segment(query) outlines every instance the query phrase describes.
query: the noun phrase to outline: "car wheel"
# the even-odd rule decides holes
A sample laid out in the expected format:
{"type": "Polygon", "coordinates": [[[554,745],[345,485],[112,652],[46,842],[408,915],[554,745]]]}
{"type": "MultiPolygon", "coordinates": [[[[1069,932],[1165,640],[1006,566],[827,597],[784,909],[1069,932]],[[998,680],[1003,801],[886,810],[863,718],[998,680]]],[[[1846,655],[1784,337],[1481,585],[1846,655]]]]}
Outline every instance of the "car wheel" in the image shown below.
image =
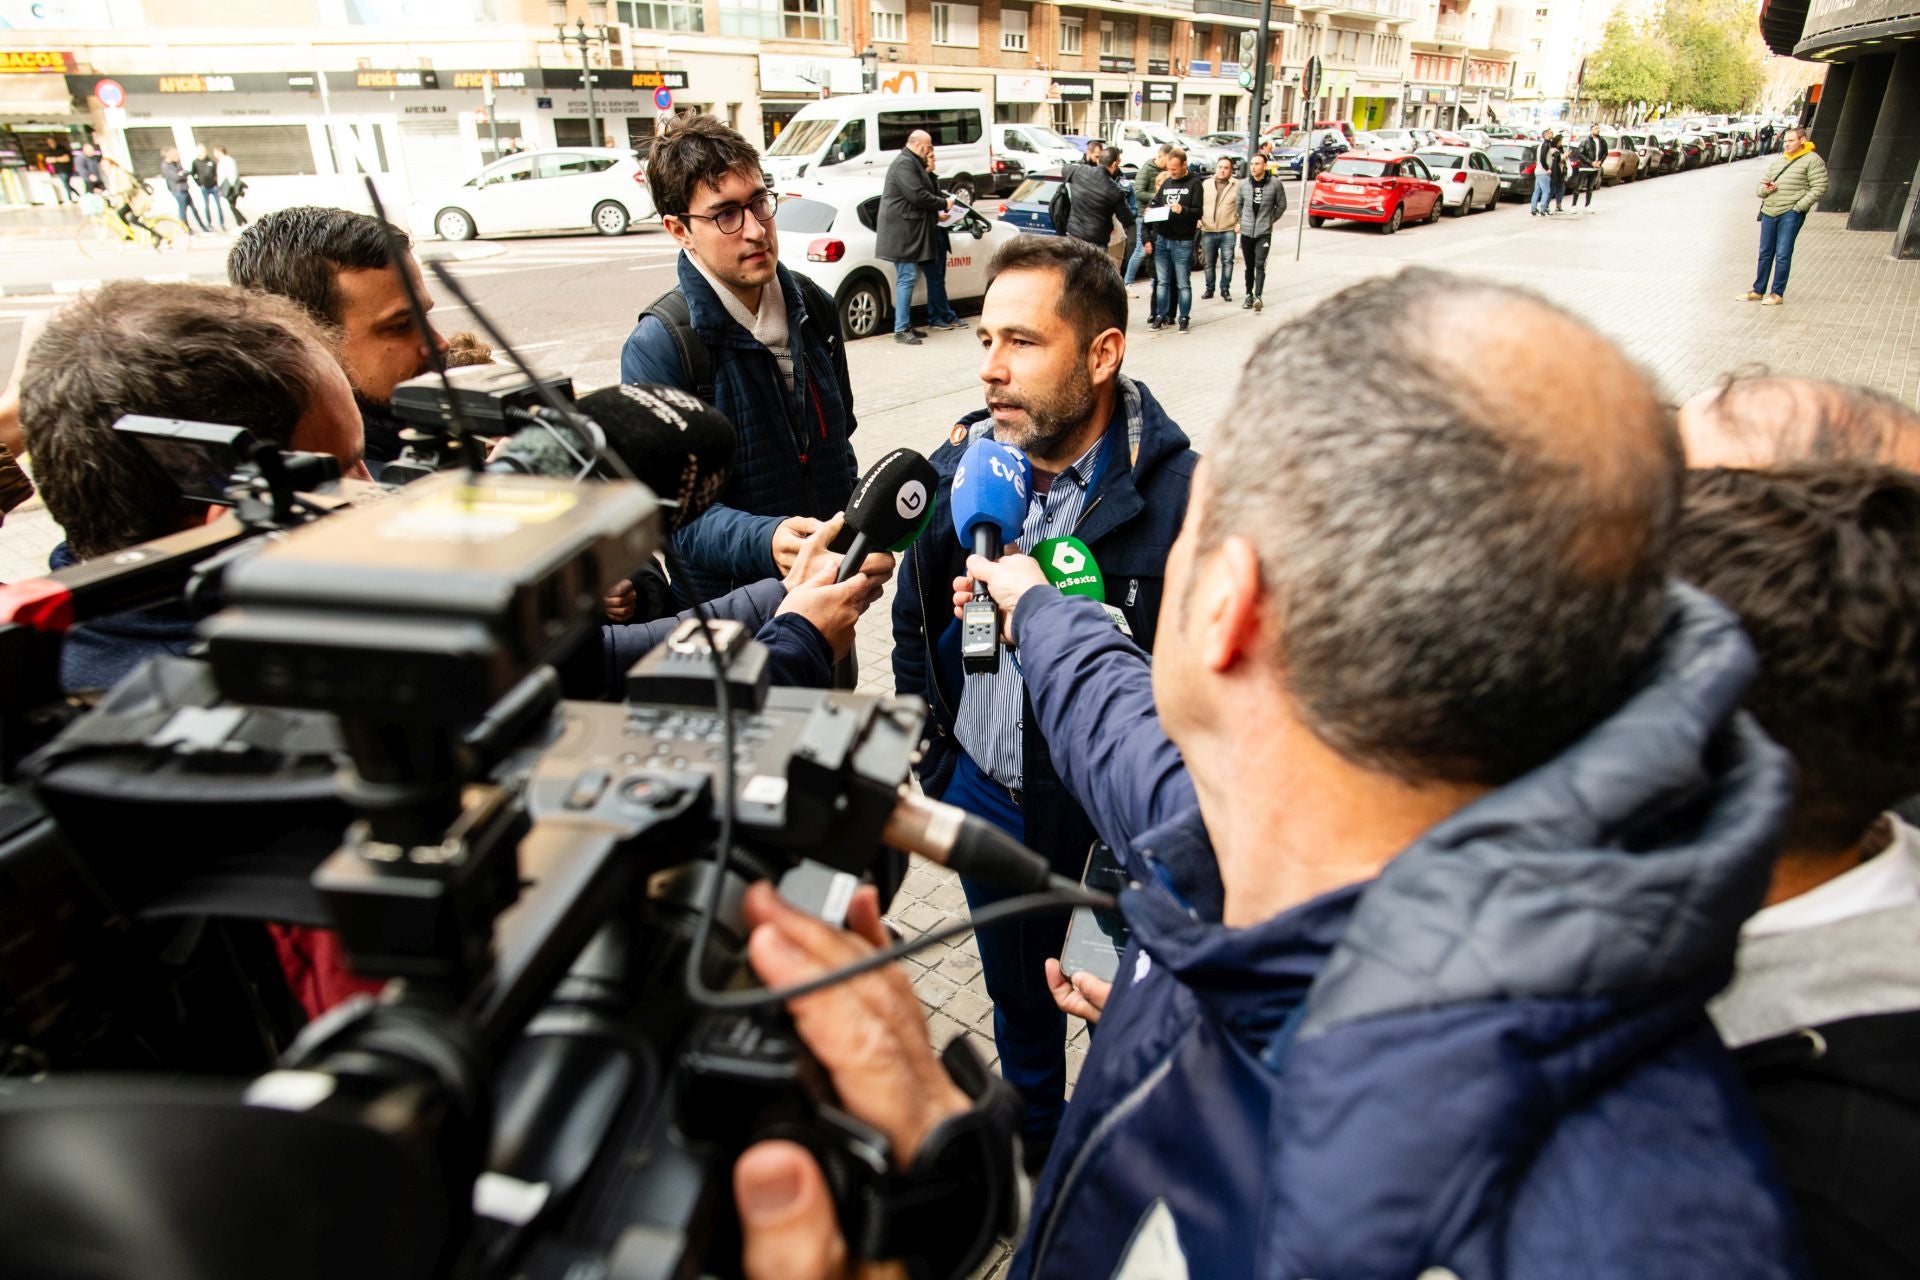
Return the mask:
{"type": "Polygon", "coordinates": [[[435,229],[442,238],[451,241],[461,241],[473,239],[476,234],[476,227],[470,215],[458,208],[450,208],[441,211],[435,218],[435,229]]]}
{"type": "Polygon", "coordinates": [[[974,203],[976,196],[975,179],[969,175],[962,174],[956,177],[949,186],[949,193],[954,197],[962,202],[970,205],[974,203]]]}
{"type": "Polygon", "coordinates": [[[1453,214],[1458,218],[1464,218],[1473,212],[1472,192],[1468,191],[1453,214]]]}
{"type": "Polygon", "coordinates": [[[1310,215],[1307,220],[1308,226],[1314,229],[1322,228],[1325,224],[1326,218],[1322,216],[1314,216],[1310,215]]]}
{"type": "Polygon", "coordinates": [[[850,341],[868,337],[880,332],[885,322],[888,304],[887,290],[875,276],[862,275],[849,282],[840,294],[837,307],[842,337],[850,341]]]}
{"type": "Polygon", "coordinates": [[[1431,211],[1426,220],[1427,225],[1437,224],[1440,220],[1443,210],[1443,201],[1437,196],[1431,211]]]}
{"type": "Polygon", "coordinates": [[[596,230],[602,235],[611,237],[623,235],[627,231],[630,219],[627,209],[618,201],[608,200],[596,205],[592,214],[592,222],[596,230]]]}
{"type": "Polygon", "coordinates": [[[1402,207],[1396,206],[1388,220],[1380,225],[1380,232],[1384,235],[1392,235],[1400,228],[1402,221],[1402,207]]]}

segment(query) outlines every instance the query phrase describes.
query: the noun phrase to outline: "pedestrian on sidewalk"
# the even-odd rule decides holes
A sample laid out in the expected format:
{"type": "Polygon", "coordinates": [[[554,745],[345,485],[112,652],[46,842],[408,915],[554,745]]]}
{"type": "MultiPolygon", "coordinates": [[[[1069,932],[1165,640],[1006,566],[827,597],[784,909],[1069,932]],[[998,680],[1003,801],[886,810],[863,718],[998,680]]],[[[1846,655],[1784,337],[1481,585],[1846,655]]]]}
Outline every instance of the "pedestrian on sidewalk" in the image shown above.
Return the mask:
{"type": "Polygon", "coordinates": [[[1130,193],[1117,180],[1121,152],[1116,148],[1104,148],[1098,162],[1068,167],[1063,180],[1069,195],[1069,215],[1062,233],[1108,251],[1116,218],[1130,234],[1135,229],[1135,214],[1130,204],[1130,193]]]}
{"type": "MultiPolygon", "coordinates": [[[[934,253],[923,266],[927,282],[927,306],[929,327],[934,329],[963,330],[969,327],[954,311],[946,290],[946,273],[951,244],[948,228],[949,220],[959,211],[957,206],[936,216],[933,228],[934,253]]],[[[929,145],[925,166],[938,189],[934,149],[929,145]]]]}
{"type": "Polygon", "coordinates": [[[191,166],[191,174],[201,193],[202,223],[210,231],[215,217],[219,216],[220,230],[224,232],[226,228],[225,212],[218,198],[218,177],[217,166],[205,144],[197,146],[196,157],[191,166]]]}
{"type": "Polygon", "coordinates": [[[162,151],[161,176],[177,205],[180,219],[191,235],[197,225],[199,230],[205,231],[210,229],[194,207],[189,188],[189,177],[187,171],[182,165],[178,150],[170,147],[162,151]]]}
{"type": "Polygon", "coordinates": [[[939,213],[953,206],[952,198],[942,195],[929,164],[934,150],[929,133],[915,129],[886,174],[878,217],[876,256],[896,266],[894,341],[908,345],[919,345],[926,335],[912,328],[911,311],[914,287],[926,264],[935,256],[935,222],[939,213]]]}
{"type": "Polygon", "coordinates": [[[1757,273],[1752,288],[1739,299],[1760,302],[1764,305],[1782,306],[1796,240],[1807,215],[1828,190],[1828,171],[1803,128],[1791,127],[1782,132],[1783,154],[1769,163],[1766,177],[1758,184],[1760,239],[1757,273]]]}
{"type": "Polygon", "coordinates": [[[1274,228],[1287,207],[1284,181],[1270,171],[1265,153],[1257,153],[1251,158],[1248,179],[1241,184],[1238,198],[1240,245],[1245,265],[1245,300],[1242,308],[1259,312],[1262,308],[1267,258],[1274,228]]]}
{"type": "Polygon", "coordinates": [[[1549,129],[1544,132],[1536,148],[1534,160],[1534,188],[1530,204],[1530,216],[1547,216],[1552,190],[1552,177],[1556,152],[1554,132],[1549,129]]]}
{"type": "Polygon", "coordinates": [[[76,178],[80,181],[85,192],[104,192],[106,188],[101,163],[101,154],[95,145],[88,143],[83,145],[81,154],[75,158],[74,165],[76,178]]]}
{"type": "Polygon", "coordinates": [[[1549,157],[1550,178],[1551,186],[1550,195],[1554,213],[1563,212],[1563,202],[1566,192],[1569,173],[1569,157],[1564,133],[1556,131],[1553,138],[1553,147],[1549,157]]]}
{"type": "Polygon", "coordinates": [[[1774,136],[1774,129],[1772,121],[1764,122],[1759,131],[1760,154],[1767,154],[1771,153],[1774,136]]]}
{"type": "Polygon", "coordinates": [[[1167,168],[1158,181],[1158,188],[1142,220],[1153,230],[1154,284],[1150,328],[1158,329],[1175,322],[1175,301],[1177,296],[1179,332],[1190,331],[1192,257],[1204,199],[1204,180],[1188,169],[1185,149],[1171,146],[1166,155],[1167,168]]]}
{"type": "Polygon", "coordinates": [[[224,147],[216,146],[213,151],[215,157],[217,184],[219,195],[233,215],[237,227],[245,227],[249,221],[238,208],[237,201],[247,190],[240,174],[237,162],[224,147]]]}
{"type": "Polygon", "coordinates": [[[1099,167],[1103,166],[1103,158],[1106,148],[1106,144],[1103,140],[1096,138],[1087,140],[1083,162],[1087,166],[1099,167]]]}
{"type": "MultiPolygon", "coordinates": [[[[1151,205],[1171,147],[1163,143],[1157,150],[1154,158],[1139,166],[1133,183],[1134,209],[1142,213],[1151,205]]],[[[1153,235],[1143,222],[1138,227],[1135,245],[1124,273],[1123,284],[1129,288],[1134,284],[1144,257],[1153,252],[1153,235]]]]}
{"type": "Polygon", "coordinates": [[[1218,291],[1223,301],[1231,301],[1231,285],[1240,217],[1240,182],[1233,177],[1234,161],[1229,157],[1222,157],[1217,163],[1213,179],[1205,184],[1199,228],[1205,275],[1204,300],[1214,297],[1218,263],[1218,291]]]}
{"type": "Polygon", "coordinates": [[[55,138],[45,156],[44,164],[56,187],[56,194],[60,196],[62,203],[77,202],[78,197],[73,189],[74,157],[71,149],[63,139],[55,138]]]}
{"type": "Polygon", "coordinates": [[[1580,207],[1580,196],[1584,194],[1586,207],[1591,210],[1593,191],[1601,185],[1604,164],[1607,157],[1608,148],[1596,123],[1587,138],[1582,141],[1578,154],[1579,170],[1579,182],[1574,191],[1574,204],[1576,208],[1580,207]]]}

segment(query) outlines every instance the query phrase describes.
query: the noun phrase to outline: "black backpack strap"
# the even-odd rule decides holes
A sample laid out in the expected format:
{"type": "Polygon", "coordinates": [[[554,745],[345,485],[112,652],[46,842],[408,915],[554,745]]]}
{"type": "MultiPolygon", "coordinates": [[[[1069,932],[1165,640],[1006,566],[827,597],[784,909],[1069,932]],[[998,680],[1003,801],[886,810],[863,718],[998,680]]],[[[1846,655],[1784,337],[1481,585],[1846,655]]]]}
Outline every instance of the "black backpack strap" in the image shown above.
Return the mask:
{"type": "Polygon", "coordinates": [[[661,321],[674,341],[687,388],[702,400],[712,405],[714,396],[714,371],[711,353],[692,325],[689,307],[683,292],[677,287],[657,298],[640,313],[640,320],[650,315],[661,321]]]}
{"type": "Polygon", "coordinates": [[[799,282],[807,317],[806,328],[811,339],[823,343],[830,353],[847,415],[847,431],[850,436],[856,425],[854,414],[852,389],[844,342],[840,334],[837,305],[823,287],[809,277],[794,272],[794,276],[799,282]]]}

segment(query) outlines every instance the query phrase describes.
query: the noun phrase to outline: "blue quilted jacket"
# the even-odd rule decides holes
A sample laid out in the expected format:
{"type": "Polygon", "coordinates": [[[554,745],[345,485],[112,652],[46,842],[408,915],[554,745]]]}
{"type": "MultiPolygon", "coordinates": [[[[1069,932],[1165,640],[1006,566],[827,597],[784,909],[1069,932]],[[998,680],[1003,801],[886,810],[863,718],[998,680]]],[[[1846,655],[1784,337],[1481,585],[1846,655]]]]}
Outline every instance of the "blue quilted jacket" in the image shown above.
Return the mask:
{"type": "MultiPolygon", "coordinates": [[[[827,519],[845,507],[857,478],[850,437],[856,426],[850,389],[826,344],[811,341],[800,283],[784,265],[776,267],[788,313],[790,347],[796,366],[795,390],[788,392],[774,356],[730,316],[705,278],[682,252],[677,273],[694,328],[712,356],[715,406],[734,423],[739,435],[729,479],[716,505],[675,536],[675,545],[706,600],[760,579],[778,575],[771,551],[773,528],[793,515],[827,519]]],[[[622,382],[670,384],[692,393],[671,333],[657,317],[645,316],[628,337],[621,354],[622,382]]],[[[827,331],[834,331],[838,318],[825,317],[827,331]]]]}
{"type": "Polygon", "coordinates": [[[1738,708],[1754,667],[1751,650],[1730,614],[1701,594],[1676,586],[1667,630],[1649,674],[1621,708],[1555,760],[1434,826],[1369,882],[1325,895],[1248,929],[1221,925],[1221,883],[1190,779],[1155,718],[1146,662],[1091,603],[1036,590],[1023,597],[1014,621],[1033,703],[1060,775],[1140,882],[1121,899],[1134,934],[1037,1195],[1013,1278],[1260,1277],[1264,1280],[1696,1280],[1702,1276],[1776,1280],[1801,1274],[1796,1229],[1742,1086],[1702,1009],[1728,976],[1739,925],[1761,901],[1791,786],[1790,763],[1738,708]]]}

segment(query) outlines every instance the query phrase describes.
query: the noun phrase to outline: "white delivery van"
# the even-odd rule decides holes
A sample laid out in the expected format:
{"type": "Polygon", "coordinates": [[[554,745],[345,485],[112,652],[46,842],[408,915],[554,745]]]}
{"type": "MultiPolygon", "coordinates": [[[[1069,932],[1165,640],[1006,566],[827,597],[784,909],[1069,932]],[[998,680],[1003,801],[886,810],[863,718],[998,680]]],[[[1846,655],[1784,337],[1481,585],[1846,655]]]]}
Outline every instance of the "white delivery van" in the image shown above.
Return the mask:
{"type": "Polygon", "coordinates": [[[925,130],[934,141],[936,172],[943,187],[968,202],[1000,191],[1010,177],[1005,160],[997,174],[989,136],[990,110],[984,94],[973,92],[945,92],[925,94],[869,94],[835,97],[810,104],[798,111],[763,155],[764,171],[776,182],[801,178],[882,177],[914,131],[925,130]]]}
{"type": "Polygon", "coordinates": [[[1039,125],[998,122],[993,127],[994,156],[998,159],[1018,162],[1029,176],[1060,172],[1063,165],[1076,163],[1084,159],[1084,153],[1052,129],[1039,125]]]}

